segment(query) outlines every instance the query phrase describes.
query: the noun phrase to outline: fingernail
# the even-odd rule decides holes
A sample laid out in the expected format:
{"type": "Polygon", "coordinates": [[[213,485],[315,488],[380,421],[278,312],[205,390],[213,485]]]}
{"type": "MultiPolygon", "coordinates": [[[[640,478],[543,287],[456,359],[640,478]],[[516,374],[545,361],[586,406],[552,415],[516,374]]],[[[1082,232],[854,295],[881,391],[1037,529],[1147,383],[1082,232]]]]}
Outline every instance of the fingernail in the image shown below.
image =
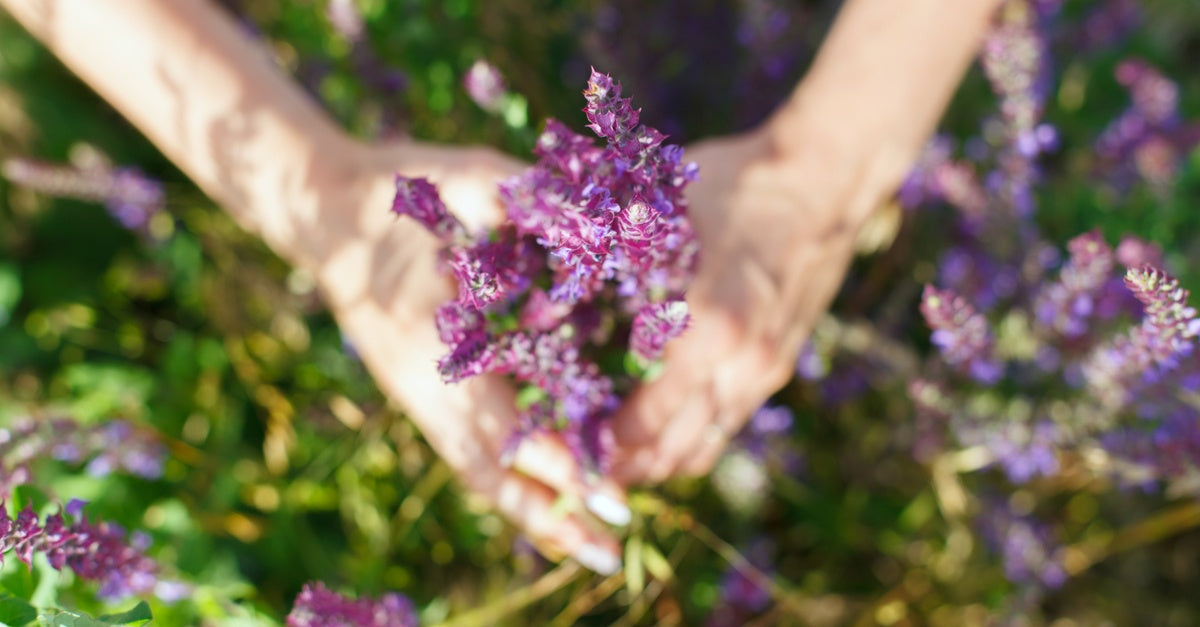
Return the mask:
{"type": "Polygon", "coordinates": [[[621,562],[618,556],[597,545],[591,544],[585,544],[574,553],[573,557],[579,564],[599,574],[607,576],[615,574],[621,568],[621,562]]]}
{"type": "Polygon", "coordinates": [[[593,492],[586,497],[585,504],[588,510],[607,523],[617,526],[625,526],[631,521],[631,512],[627,506],[607,494],[597,492],[593,492]]]}

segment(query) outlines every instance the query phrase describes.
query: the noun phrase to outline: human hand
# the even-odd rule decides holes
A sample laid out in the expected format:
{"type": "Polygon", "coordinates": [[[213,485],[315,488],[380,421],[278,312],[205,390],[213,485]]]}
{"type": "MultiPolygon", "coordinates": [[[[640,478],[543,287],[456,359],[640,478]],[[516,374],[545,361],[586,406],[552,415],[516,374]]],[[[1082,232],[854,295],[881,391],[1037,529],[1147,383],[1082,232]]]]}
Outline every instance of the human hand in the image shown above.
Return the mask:
{"type": "Polygon", "coordinates": [[[617,541],[585,513],[585,507],[610,523],[623,524],[629,520],[623,493],[611,479],[586,480],[561,437],[539,433],[521,442],[508,466],[501,459],[517,425],[514,388],[499,376],[483,376],[452,384],[442,383],[435,364],[446,351],[434,325],[435,308],[456,296],[453,282],[437,266],[439,243],[413,220],[396,220],[389,211],[395,191],[394,172],[429,178],[437,186],[448,207],[472,230],[496,224],[503,217],[496,195],[496,182],[519,171],[521,164],[489,149],[440,147],[411,143],[400,146],[371,148],[360,169],[365,173],[350,192],[360,205],[349,215],[320,221],[345,233],[327,236],[340,241],[319,265],[319,282],[342,329],[383,391],[400,403],[436,451],[471,490],[483,496],[550,556],[569,555],[594,571],[609,574],[621,566],[617,541]]]}
{"type": "Polygon", "coordinates": [[[752,412],[791,377],[798,352],[814,324],[834,296],[850,262],[862,211],[849,211],[847,189],[844,178],[831,174],[842,165],[812,151],[783,152],[776,148],[766,127],[743,135],[707,141],[687,149],[686,157],[699,163],[699,179],[689,187],[690,212],[701,247],[698,274],[687,295],[693,323],[682,336],[668,344],[661,376],[637,389],[615,418],[618,453],[614,465],[615,477],[624,484],[658,482],[675,475],[705,474],[752,412]]]}

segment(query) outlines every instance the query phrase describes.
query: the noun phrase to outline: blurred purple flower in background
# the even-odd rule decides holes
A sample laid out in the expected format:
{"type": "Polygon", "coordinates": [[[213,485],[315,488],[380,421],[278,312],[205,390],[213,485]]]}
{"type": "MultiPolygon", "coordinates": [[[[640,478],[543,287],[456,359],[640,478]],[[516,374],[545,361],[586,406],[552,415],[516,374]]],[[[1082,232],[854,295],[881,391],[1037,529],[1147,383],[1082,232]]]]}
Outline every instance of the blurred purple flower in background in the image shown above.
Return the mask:
{"type": "Polygon", "coordinates": [[[1051,525],[1027,515],[1017,515],[1008,504],[991,500],[984,500],[984,511],[977,517],[977,524],[989,547],[1001,556],[1007,578],[1015,584],[1052,589],[1061,587],[1068,575],[1064,565],[1064,552],[1055,539],[1054,530],[1051,525]]]}
{"type": "Polygon", "coordinates": [[[477,59],[471,66],[463,78],[463,85],[472,101],[485,111],[494,112],[499,111],[508,92],[506,83],[498,68],[483,59],[477,59]]]}
{"type": "Polygon", "coordinates": [[[794,412],[787,406],[765,405],[758,409],[731,442],[712,472],[713,487],[733,512],[743,516],[756,515],[769,494],[773,476],[784,476],[798,478],[803,474],[804,453],[790,436],[795,420],[794,412]]]}
{"type": "Polygon", "coordinates": [[[114,472],[123,472],[147,479],[161,478],[167,453],[166,447],[154,432],[136,426],[125,420],[115,419],[92,425],[82,425],[73,420],[61,417],[45,418],[26,417],[15,419],[10,426],[0,428],[0,499],[15,487],[34,480],[33,469],[37,463],[52,459],[71,464],[87,464],[87,471],[97,477],[114,472]]]}
{"type": "Polygon", "coordinates": [[[65,511],[74,521],[68,524],[61,513],[47,515],[43,521],[29,505],[20,511],[15,520],[9,517],[4,503],[0,500],[0,565],[5,554],[12,553],[29,568],[35,555],[42,554],[55,570],[69,568],[82,579],[101,583],[98,594],[101,598],[112,600],[155,592],[158,588],[157,564],[144,554],[150,539],[143,534],[135,533],[128,537],[121,527],[108,522],[92,523],[82,515],[83,502],[71,501],[65,511]]]}
{"type": "Polygon", "coordinates": [[[23,158],[11,158],[4,162],[2,168],[5,177],[16,184],[51,196],[69,198],[102,203],[121,225],[133,231],[147,232],[151,219],[164,209],[164,192],[162,184],[147,177],[135,168],[114,168],[101,163],[92,164],[86,167],[51,164],[23,158]]]}
{"type": "Polygon", "coordinates": [[[993,338],[986,319],[962,298],[948,290],[939,290],[931,286],[926,286],[921,303],[921,311],[933,332],[930,340],[940,349],[945,362],[978,381],[987,384],[996,382],[1002,374],[1002,367],[993,353],[993,338]]]}
{"type": "Polygon", "coordinates": [[[730,565],[721,579],[720,590],[720,599],[707,618],[706,624],[715,627],[740,624],[765,610],[771,602],[771,594],[768,581],[764,581],[762,577],[768,577],[774,559],[775,545],[767,538],[760,538],[750,543],[742,555],[747,561],[750,568],[742,568],[735,564],[730,565]]]}
{"type": "Polygon", "coordinates": [[[418,622],[412,603],[405,597],[396,593],[385,594],[377,599],[363,598],[353,600],[329,590],[321,582],[309,582],[296,598],[293,608],[286,618],[286,626],[291,627],[416,627],[418,622]]]}
{"type": "Polygon", "coordinates": [[[1116,78],[1130,93],[1131,106],[1109,125],[1096,141],[1097,168],[1096,176],[1120,192],[1127,191],[1137,181],[1143,181],[1160,193],[1174,180],[1183,157],[1200,143],[1200,123],[1184,121],[1179,112],[1179,87],[1144,60],[1128,59],[1117,65],[1116,78]]]}

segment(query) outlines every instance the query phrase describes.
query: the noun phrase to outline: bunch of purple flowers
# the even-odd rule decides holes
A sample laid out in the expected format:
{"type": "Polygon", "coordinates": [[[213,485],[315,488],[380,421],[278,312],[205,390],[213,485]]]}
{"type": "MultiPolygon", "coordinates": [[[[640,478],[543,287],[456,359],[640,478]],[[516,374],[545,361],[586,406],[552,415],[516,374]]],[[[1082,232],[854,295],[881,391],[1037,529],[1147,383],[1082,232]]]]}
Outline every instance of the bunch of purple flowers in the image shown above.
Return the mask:
{"type": "Polygon", "coordinates": [[[393,212],[414,218],[443,241],[444,261],[459,283],[458,299],[441,307],[436,318],[441,338],[451,350],[438,364],[445,382],[454,382],[485,373],[510,374],[522,387],[522,430],[552,428],[564,432],[582,462],[592,470],[603,471],[610,434],[606,420],[617,407],[618,399],[661,354],[667,341],[683,332],[689,319],[683,294],[693,275],[699,248],[687,215],[684,187],[696,177],[697,166],[682,161],[682,148],[665,143],[666,136],[639,122],[639,112],[610,77],[593,70],[585,92],[588,127],[607,142],[601,147],[551,118],[535,144],[536,164],[499,185],[507,216],[506,223],[489,233],[471,234],[446,208],[430,182],[398,176],[393,212]],[[621,361],[613,349],[628,346],[628,358],[621,361]]]}

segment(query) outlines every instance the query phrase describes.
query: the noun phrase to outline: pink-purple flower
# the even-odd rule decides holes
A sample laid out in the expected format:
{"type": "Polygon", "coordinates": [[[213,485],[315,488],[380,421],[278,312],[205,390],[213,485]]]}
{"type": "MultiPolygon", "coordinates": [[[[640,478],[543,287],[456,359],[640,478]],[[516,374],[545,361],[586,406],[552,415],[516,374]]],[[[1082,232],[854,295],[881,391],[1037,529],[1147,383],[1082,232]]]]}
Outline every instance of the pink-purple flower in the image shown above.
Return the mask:
{"type": "Polygon", "coordinates": [[[142,533],[129,535],[119,526],[109,522],[92,522],[82,515],[82,501],[72,501],[64,511],[74,520],[68,524],[61,513],[47,515],[43,521],[31,507],[27,506],[19,512],[15,520],[9,517],[6,506],[0,501],[0,565],[4,560],[4,556],[10,553],[27,566],[31,566],[35,555],[44,555],[51,566],[57,570],[68,568],[80,578],[100,583],[99,596],[108,600],[154,592],[159,583],[157,564],[145,554],[150,539],[142,533]]]}
{"type": "Polygon", "coordinates": [[[587,466],[602,470],[610,434],[605,420],[617,407],[617,391],[631,388],[633,376],[606,364],[623,362],[603,359],[606,352],[627,350],[643,362],[658,360],[667,341],[683,332],[689,319],[683,295],[694,271],[699,248],[687,216],[683,188],[696,177],[696,166],[683,162],[681,148],[666,143],[663,134],[639,122],[639,113],[621,93],[621,84],[593,70],[584,94],[589,128],[606,141],[603,147],[550,119],[535,146],[536,164],[499,185],[508,222],[490,233],[467,234],[427,181],[398,176],[393,212],[414,218],[443,241],[443,260],[459,285],[458,300],[443,306],[436,315],[439,334],[451,351],[437,364],[444,380],[451,382],[486,373],[509,374],[519,385],[537,387],[544,396],[524,410],[523,429],[548,428],[562,430],[587,466]]]}

